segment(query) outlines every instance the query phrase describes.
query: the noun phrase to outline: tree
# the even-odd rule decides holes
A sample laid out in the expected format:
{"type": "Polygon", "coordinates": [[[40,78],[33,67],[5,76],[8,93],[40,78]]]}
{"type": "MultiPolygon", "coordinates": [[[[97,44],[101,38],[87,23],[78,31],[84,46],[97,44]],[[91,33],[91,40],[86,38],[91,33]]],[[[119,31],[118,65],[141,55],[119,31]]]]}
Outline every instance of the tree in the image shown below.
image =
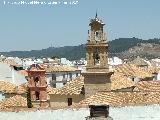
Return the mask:
{"type": "Polygon", "coordinates": [[[27,92],[27,104],[28,108],[32,108],[33,107],[31,99],[30,90],[28,87],[27,92]]]}

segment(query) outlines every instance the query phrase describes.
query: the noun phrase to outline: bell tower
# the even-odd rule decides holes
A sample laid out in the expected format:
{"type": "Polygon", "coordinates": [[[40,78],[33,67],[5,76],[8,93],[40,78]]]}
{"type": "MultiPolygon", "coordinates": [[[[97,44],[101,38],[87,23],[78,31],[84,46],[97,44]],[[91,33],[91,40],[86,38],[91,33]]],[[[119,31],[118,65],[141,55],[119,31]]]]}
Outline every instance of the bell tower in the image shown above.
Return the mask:
{"type": "Polygon", "coordinates": [[[90,30],[88,32],[88,38],[86,46],[86,51],[87,51],[86,55],[87,63],[87,71],[92,71],[92,72],[96,71],[98,72],[103,71],[107,72],[108,70],[108,44],[106,38],[106,36],[103,30],[104,25],[106,25],[102,22],[103,21],[97,18],[97,13],[94,19],[91,19],[89,26],[90,26],[90,30]]]}
{"type": "Polygon", "coordinates": [[[31,100],[33,104],[33,107],[44,107],[48,106],[47,99],[47,86],[45,78],[45,72],[46,72],[44,68],[40,65],[36,64],[34,64],[30,66],[30,69],[29,67],[27,71],[28,73],[28,85],[30,92],[31,96],[31,100]]]}
{"type": "Polygon", "coordinates": [[[110,91],[111,89],[111,84],[110,77],[112,74],[112,72],[109,72],[108,59],[108,45],[106,37],[106,35],[103,29],[105,24],[97,17],[97,12],[95,18],[90,20],[89,27],[90,25],[90,30],[88,30],[88,39],[86,45],[86,57],[87,61],[86,72],[82,73],[83,77],[84,75],[85,93],[86,97],[90,96],[99,91],[110,91]]]}

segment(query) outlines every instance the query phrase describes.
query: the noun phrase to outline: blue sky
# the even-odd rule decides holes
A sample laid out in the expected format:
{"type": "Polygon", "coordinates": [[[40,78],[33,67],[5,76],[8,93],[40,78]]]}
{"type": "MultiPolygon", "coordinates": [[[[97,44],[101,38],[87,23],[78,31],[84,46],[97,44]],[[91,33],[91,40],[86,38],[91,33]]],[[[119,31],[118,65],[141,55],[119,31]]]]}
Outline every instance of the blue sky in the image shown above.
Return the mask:
{"type": "MultiPolygon", "coordinates": [[[[96,9],[98,12],[98,17],[102,19],[106,25],[105,26],[105,30],[107,33],[108,40],[113,40],[117,38],[130,37],[136,37],[144,39],[155,38],[160,38],[160,4],[160,0],[77,0],[78,4],[74,5],[62,5],[64,4],[56,5],[18,5],[4,4],[2,0],[0,2],[0,51],[20,50],[24,50],[39,49],[46,48],[52,45],[56,47],[60,46],[77,45],[85,43],[87,38],[88,25],[90,19],[95,17],[96,9]]],[[[76,0],[40,0],[44,2],[51,1],[63,1],[72,2],[76,0]]],[[[22,1],[20,0],[4,0],[7,2],[22,1]]],[[[33,1],[31,0],[22,0],[25,1],[33,1]]]]}

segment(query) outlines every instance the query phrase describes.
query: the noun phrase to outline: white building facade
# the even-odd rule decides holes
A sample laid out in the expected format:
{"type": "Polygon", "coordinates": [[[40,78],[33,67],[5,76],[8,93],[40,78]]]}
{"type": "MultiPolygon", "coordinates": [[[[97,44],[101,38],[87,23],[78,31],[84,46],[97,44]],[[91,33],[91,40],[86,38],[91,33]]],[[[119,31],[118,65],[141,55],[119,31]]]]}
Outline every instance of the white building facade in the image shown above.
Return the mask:
{"type": "Polygon", "coordinates": [[[66,83],[73,79],[74,79],[79,76],[80,76],[81,72],[80,70],[75,70],[77,71],[66,71],[52,72],[46,72],[46,79],[48,86],[54,87],[55,88],[59,88],[63,87],[66,83]]]}

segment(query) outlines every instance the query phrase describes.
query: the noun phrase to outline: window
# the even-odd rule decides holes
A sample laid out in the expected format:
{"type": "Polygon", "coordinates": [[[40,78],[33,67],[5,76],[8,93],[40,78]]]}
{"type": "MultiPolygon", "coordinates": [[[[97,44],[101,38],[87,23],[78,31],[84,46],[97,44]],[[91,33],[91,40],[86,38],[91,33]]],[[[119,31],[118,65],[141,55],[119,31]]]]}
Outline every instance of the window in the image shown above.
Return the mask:
{"type": "Polygon", "coordinates": [[[36,99],[37,100],[41,99],[39,97],[39,95],[40,95],[38,91],[35,91],[36,99]]]}
{"type": "Polygon", "coordinates": [[[54,88],[56,88],[56,83],[53,83],[52,86],[54,88]]]}
{"type": "Polygon", "coordinates": [[[68,106],[71,106],[72,104],[72,98],[68,98],[68,106]]]}
{"type": "Polygon", "coordinates": [[[78,77],[78,73],[76,73],[76,77],[78,77]]]}
{"type": "Polygon", "coordinates": [[[67,84],[65,83],[67,82],[63,82],[63,85],[67,84]]]}
{"type": "Polygon", "coordinates": [[[52,81],[55,80],[56,80],[56,75],[54,74],[52,74],[52,81]]]}
{"type": "Polygon", "coordinates": [[[63,74],[63,78],[65,78],[65,74],[63,74]]]}
{"type": "Polygon", "coordinates": [[[72,73],[69,73],[69,78],[72,79],[72,73]]]}
{"type": "Polygon", "coordinates": [[[52,80],[51,82],[50,80],[50,86],[54,88],[56,88],[56,81],[52,80]]]}
{"type": "Polygon", "coordinates": [[[34,82],[35,82],[35,86],[38,86],[39,82],[39,78],[37,77],[35,77],[34,82]]]}

